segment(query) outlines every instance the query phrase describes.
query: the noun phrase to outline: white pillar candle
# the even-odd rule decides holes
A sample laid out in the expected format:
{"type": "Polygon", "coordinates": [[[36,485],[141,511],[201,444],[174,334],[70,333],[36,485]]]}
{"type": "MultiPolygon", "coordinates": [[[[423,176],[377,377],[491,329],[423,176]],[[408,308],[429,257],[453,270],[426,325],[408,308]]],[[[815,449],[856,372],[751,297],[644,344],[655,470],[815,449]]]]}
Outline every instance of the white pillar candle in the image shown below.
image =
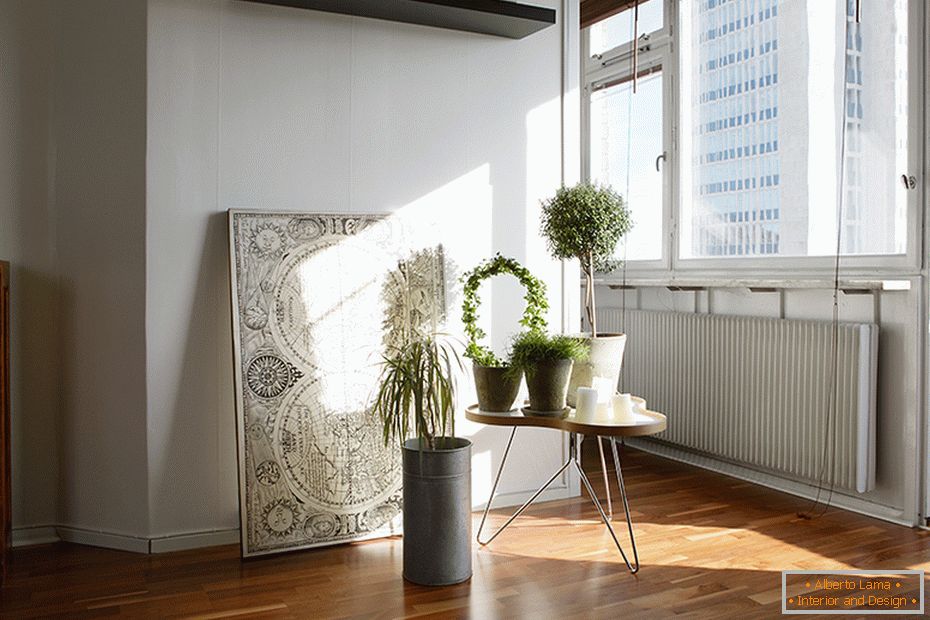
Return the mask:
{"type": "Polygon", "coordinates": [[[598,403],[610,403],[612,398],[616,392],[616,387],[611,379],[602,377],[594,377],[592,380],[592,388],[596,390],[598,395],[598,403]]]}
{"type": "Polygon", "coordinates": [[[620,424],[632,424],[635,420],[633,406],[634,404],[630,394],[626,393],[622,394],[618,394],[613,397],[614,422],[620,424]]]}
{"type": "Polygon", "coordinates": [[[598,402],[598,392],[595,388],[582,387],[578,387],[576,397],[576,407],[575,418],[580,422],[587,422],[591,421],[596,417],[598,402]]]}
{"type": "Polygon", "coordinates": [[[615,423],[614,408],[612,402],[609,400],[605,402],[598,402],[596,409],[597,413],[596,414],[595,422],[599,424],[603,424],[607,425],[615,423]]]}

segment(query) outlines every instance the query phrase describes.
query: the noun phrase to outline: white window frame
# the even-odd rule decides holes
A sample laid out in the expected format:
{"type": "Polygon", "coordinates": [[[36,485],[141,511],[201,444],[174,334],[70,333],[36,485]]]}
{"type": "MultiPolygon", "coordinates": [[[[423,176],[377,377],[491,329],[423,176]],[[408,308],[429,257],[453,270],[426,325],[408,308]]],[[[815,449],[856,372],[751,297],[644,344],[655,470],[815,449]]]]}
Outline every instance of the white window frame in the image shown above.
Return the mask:
{"type": "MultiPolygon", "coordinates": [[[[663,141],[666,153],[663,169],[663,204],[662,259],[647,261],[628,260],[624,276],[631,278],[676,280],[699,277],[706,280],[725,280],[734,278],[767,280],[799,277],[814,278],[832,276],[835,264],[833,256],[782,256],[744,257],[681,258],[679,229],[681,210],[679,180],[680,155],[678,142],[680,102],[678,83],[680,61],[674,33],[679,32],[679,0],[664,0],[664,28],[652,35],[647,43],[650,49],[640,51],[639,60],[640,71],[661,64],[663,76],[663,141]]],[[[919,275],[924,264],[923,251],[924,236],[923,207],[925,203],[926,183],[922,173],[924,166],[925,88],[924,77],[927,72],[926,43],[927,4],[922,0],[910,0],[908,7],[909,41],[908,73],[909,139],[908,170],[900,171],[918,178],[917,188],[907,191],[907,244],[905,254],[843,255],[840,261],[843,277],[896,276],[919,275]]],[[[630,75],[632,41],[593,57],[589,52],[589,29],[582,31],[582,171],[584,178],[590,179],[590,97],[596,84],[630,75]]],[[[619,280],[621,273],[605,274],[608,281],[619,280]]]]}
{"type": "MultiPolygon", "coordinates": [[[[924,233],[922,250],[923,262],[923,285],[920,291],[921,298],[919,312],[918,333],[922,339],[921,346],[921,360],[924,364],[920,369],[919,397],[923,406],[919,411],[923,422],[919,426],[923,436],[922,449],[919,453],[919,462],[923,464],[922,470],[919,475],[923,477],[920,491],[923,495],[921,506],[922,527],[930,530],[930,411],[928,411],[928,386],[930,382],[928,378],[930,354],[930,334],[926,328],[928,324],[928,308],[930,308],[930,287],[927,282],[930,268],[930,261],[926,258],[930,250],[930,238],[924,233]]],[[[923,225],[925,231],[930,229],[930,192],[928,188],[930,176],[930,133],[925,133],[922,138],[924,146],[924,156],[922,164],[922,179],[917,185],[923,189],[923,225]]],[[[925,37],[921,39],[924,43],[924,63],[921,74],[924,84],[924,104],[923,113],[924,127],[930,129],[930,44],[925,37]]],[[[930,9],[925,8],[924,20],[925,32],[930,36],[930,9]]]]}
{"type": "MultiPolygon", "coordinates": [[[[675,193],[674,180],[678,177],[670,172],[677,156],[669,146],[674,141],[672,120],[677,116],[678,107],[672,101],[676,79],[674,75],[677,63],[672,44],[672,34],[674,26],[669,20],[671,7],[678,0],[663,0],[663,28],[652,33],[641,33],[649,36],[648,40],[641,40],[637,63],[637,72],[640,76],[661,66],[663,89],[663,144],[665,148],[665,157],[662,163],[663,187],[662,214],[661,255],[660,259],[628,261],[629,266],[637,265],[638,270],[668,272],[672,267],[672,239],[670,232],[673,222],[673,197],[675,193]]],[[[585,28],[582,35],[582,127],[582,174],[584,179],[591,179],[590,142],[590,114],[591,96],[601,84],[618,80],[628,80],[632,78],[633,40],[595,55],[590,54],[590,30],[585,28]]]]}

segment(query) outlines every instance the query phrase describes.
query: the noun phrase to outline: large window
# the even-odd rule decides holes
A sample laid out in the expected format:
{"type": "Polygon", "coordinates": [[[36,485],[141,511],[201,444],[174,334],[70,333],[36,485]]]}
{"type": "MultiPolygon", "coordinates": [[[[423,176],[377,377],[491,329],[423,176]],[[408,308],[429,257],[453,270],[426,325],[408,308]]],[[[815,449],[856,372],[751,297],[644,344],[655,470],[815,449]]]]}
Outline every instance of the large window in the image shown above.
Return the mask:
{"type": "Polygon", "coordinates": [[[663,151],[663,83],[661,70],[656,71],[639,79],[635,96],[630,79],[606,86],[592,93],[590,107],[590,178],[611,186],[623,195],[631,207],[637,234],[629,237],[628,244],[618,247],[618,257],[627,260],[659,260],[662,255],[663,178],[654,163],[663,151]]]}
{"type": "Polygon", "coordinates": [[[668,254],[668,266],[686,267],[694,259],[736,259],[830,256],[839,248],[844,255],[915,256],[916,196],[907,186],[921,147],[911,136],[919,119],[908,113],[915,85],[908,82],[917,56],[910,45],[909,20],[922,20],[923,1],[862,0],[859,22],[853,0],[652,0],[639,9],[638,88],[632,93],[632,10],[589,27],[585,90],[589,96],[587,166],[588,178],[609,183],[629,200],[636,225],[625,247],[617,250],[631,261],[654,261],[668,254]],[[673,165],[656,167],[661,159],[673,165]]]}
{"type": "Polygon", "coordinates": [[[587,111],[587,176],[591,180],[610,185],[624,197],[631,208],[636,234],[627,236],[617,249],[617,258],[626,261],[659,261],[667,256],[663,241],[669,191],[663,161],[666,157],[667,122],[669,118],[665,67],[668,63],[669,40],[665,22],[666,11],[663,0],[649,0],[640,5],[637,26],[633,9],[626,10],[588,28],[589,59],[586,74],[589,78],[586,87],[589,104],[587,111]],[[634,56],[633,33],[638,35],[638,45],[634,56]]]}

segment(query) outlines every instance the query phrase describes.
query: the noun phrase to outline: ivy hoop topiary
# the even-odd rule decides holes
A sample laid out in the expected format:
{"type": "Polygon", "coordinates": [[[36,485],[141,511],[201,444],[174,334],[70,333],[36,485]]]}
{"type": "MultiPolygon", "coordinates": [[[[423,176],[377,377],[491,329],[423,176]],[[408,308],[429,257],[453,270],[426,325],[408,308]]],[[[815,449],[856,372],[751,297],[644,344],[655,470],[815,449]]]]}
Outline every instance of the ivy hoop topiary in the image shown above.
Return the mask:
{"type": "Polygon", "coordinates": [[[548,329],[545,314],[550,308],[546,297],[546,285],[516,260],[497,253],[494,257],[485,260],[472,270],[463,275],[461,279],[464,284],[462,320],[468,341],[464,355],[479,365],[489,367],[506,367],[506,362],[497,357],[490,348],[478,343],[487,335],[477,324],[477,312],[481,302],[478,294],[478,290],[483,281],[491,277],[504,274],[510,274],[517,278],[525,290],[524,298],[526,304],[520,324],[528,330],[544,332],[548,329]]]}

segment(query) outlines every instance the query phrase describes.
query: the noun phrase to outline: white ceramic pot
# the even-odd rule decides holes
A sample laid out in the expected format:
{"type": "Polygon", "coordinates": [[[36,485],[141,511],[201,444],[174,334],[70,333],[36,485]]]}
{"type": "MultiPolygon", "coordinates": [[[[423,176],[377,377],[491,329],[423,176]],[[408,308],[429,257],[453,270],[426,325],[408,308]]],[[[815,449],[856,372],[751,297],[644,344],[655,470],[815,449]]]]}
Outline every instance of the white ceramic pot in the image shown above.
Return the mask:
{"type": "Polygon", "coordinates": [[[575,363],[571,375],[567,397],[568,405],[574,407],[577,387],[592,387],[594,377],[603,377],[611,380],[612,385],[616,386],[619,381],[626,341],[626,334],[602,334],[593,339],[588,335],[584,335],[590,345],[590,352],[587,360],[575,363]]]}

